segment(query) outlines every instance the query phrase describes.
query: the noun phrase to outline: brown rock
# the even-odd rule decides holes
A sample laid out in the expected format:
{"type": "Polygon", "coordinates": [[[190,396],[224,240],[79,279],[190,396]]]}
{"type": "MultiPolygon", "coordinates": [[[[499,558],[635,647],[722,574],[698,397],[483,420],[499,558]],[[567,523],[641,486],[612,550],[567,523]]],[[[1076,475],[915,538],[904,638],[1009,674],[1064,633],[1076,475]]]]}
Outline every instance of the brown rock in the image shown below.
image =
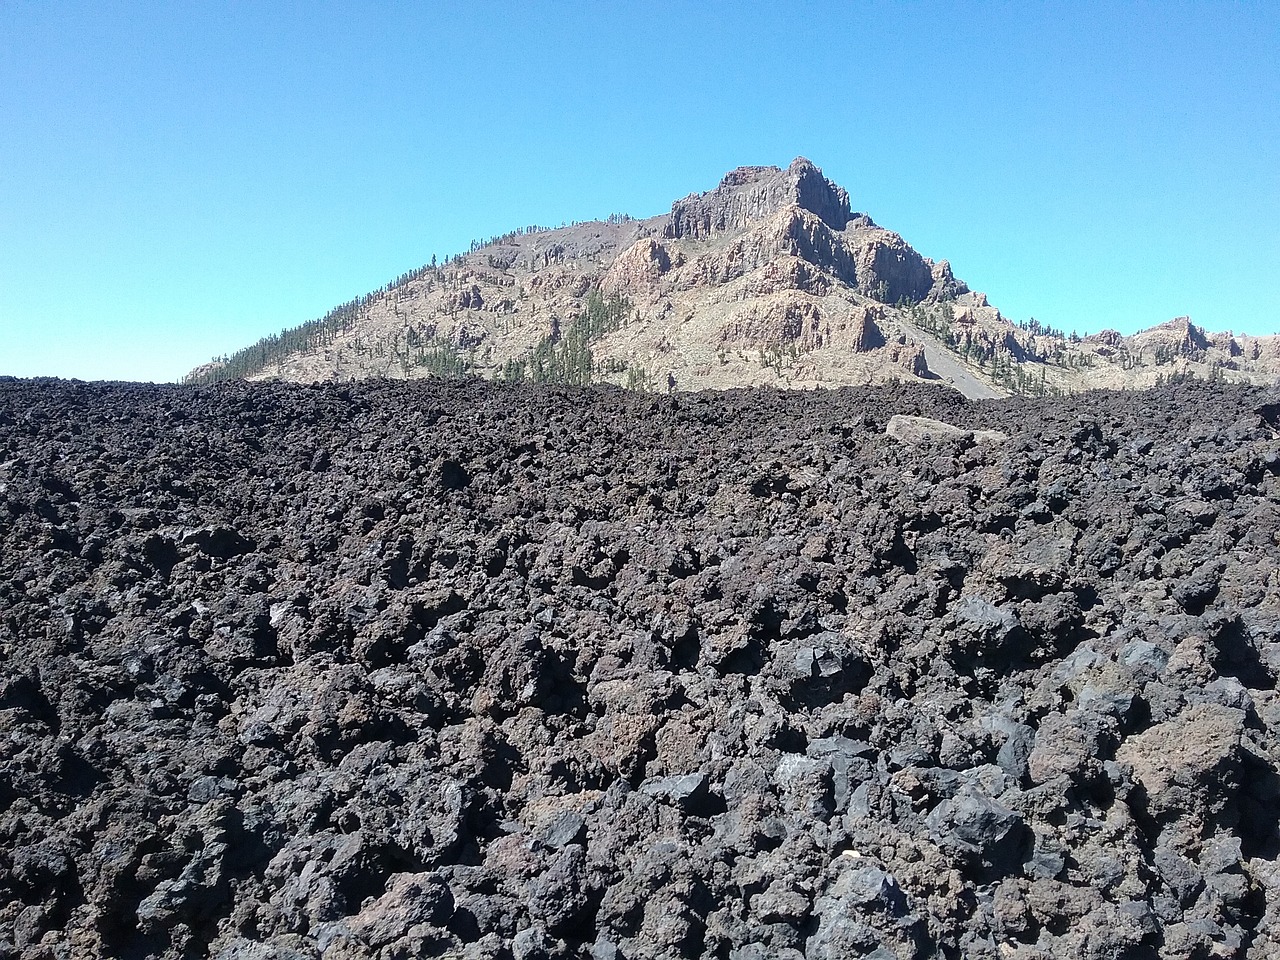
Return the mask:
{"type": "Polygon", "coordinates": [[[1157,814],[1212,809],[1232,788],[1237,775],[1244,714],[1240,710],[1208,704],[1190,706],[1176,717],[1129,738],[1118,749],[1116,759],[1132,766],[1135,778],[1145,789],[1150,809],[1157,814]]]}
{"type": "Polygon", "coordinates": [[[645,238],[637,242],[618,256],[601,281],[601,289],[607,295],[633,295],[638,291],[653,291],[661,277],[671,269],[672,262],[666,247],[651,238],[645,238]]]}

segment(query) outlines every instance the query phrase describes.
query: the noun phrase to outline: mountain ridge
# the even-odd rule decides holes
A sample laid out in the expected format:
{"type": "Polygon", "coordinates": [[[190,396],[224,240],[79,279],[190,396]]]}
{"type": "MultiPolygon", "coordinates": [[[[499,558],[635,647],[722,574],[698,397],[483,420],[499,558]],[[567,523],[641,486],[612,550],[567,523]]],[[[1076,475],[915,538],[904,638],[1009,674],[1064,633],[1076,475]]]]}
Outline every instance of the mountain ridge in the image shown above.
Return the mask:
{"type": "Polygon", "coordinates": [[[571,383],[609,382],[642,389],[677,390],[769,385],[800,388],[867,384],[896,379],[942,381],[974,398],[1019,394],[1066,394],[1093,387],[1142,387],[1176,374],[1269,383],[1280,374],[1280,338],[1213,334],[1180,317],[1128,337],[1109,330],[1081,338],[1036,323],[1018,326],[951,272],[949,261],[925,258],[903,238],[852,207],[849,193],[803,156],[787,166],[742,166],[728,172],[714,189],[677,199],[668,213],[638,220],[624,215],[551,229],[527,228],[496,237],[440,264],[433,263],[311,322],[192,371],[185,380],[197,384],[237,378],[309,381],[471,374],[491,378],[571,383]]]}

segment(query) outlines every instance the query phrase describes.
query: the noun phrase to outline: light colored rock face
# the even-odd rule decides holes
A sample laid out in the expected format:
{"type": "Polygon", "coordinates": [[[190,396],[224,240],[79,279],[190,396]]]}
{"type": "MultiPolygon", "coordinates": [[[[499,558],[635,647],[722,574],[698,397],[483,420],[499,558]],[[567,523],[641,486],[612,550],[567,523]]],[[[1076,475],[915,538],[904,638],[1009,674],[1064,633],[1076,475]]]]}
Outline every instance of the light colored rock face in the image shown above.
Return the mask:
{"type": "Polygon", "coordinates": [[[1224,783],[1238,776],[1240,741],[1244,720],[1243,711],[1213,704],[1198,704],[1188,708],[1180,715],[1126,740],[1117,753],[1117,759],[1132,766],[1135,778],[1145,789],[1150,809],[1156,813],[1205,811],[1212,807],[1215,795],[1221,792],[1224,783]]]}
{"type": "Polygon", "coordinates": [[[968,430],[940,421],[924,417],[905,415],[893,415],[886,425],[886,435],[907,444],[917,445],[942,441],[953,441],[968,440],[991,443],[999,443],[1008,439],[1007,435],[999,431],[989,430],[968,430]]]}
{"type": "Polygon", "coordinates": [[[650,237],[638,241],[623,251],[605,273],[600,284],[603,292],[611,296],[627,296],[655,290],[662,277],[669,272],[672,266],[670,254],[665,246],[650,237]]]}
{"type": "MultiPolygon", "coordinates": [[[[537,350],[544,359],[567,339],[594,294],[626,303],[620,322],[592,329],[575,357],[577,382],[587,379],[662,390],[765,385],[796,387],[858,385],[895,379],[940,381],[970,397],[1071,392],[1090,387],[1145,386],[1179,373],[1268,381],[1280,373],[1280,339],[1207,334],[1184,317],[1126,339],[1113,331],[1080,340],[1012,325],[988,301],[954,276],[948,262],[927,260],[899,236],[852,209],[849,194],[803,157],[786,168],[760,166],[735,168],[713,190],[676,200],[670,213],[642,221],[619,217],[552,230],[516,231],[435,268],[425,268],[347,308],[344,316],[285,347],[251,348],[228,363],[193,371],[195,381],[231,376],[309,381],[371,377],[408,378],[467,372],[486,377],[535,376],[537,350]]],[[[536,377],[556,376],[545,364],[536,377]]]]}

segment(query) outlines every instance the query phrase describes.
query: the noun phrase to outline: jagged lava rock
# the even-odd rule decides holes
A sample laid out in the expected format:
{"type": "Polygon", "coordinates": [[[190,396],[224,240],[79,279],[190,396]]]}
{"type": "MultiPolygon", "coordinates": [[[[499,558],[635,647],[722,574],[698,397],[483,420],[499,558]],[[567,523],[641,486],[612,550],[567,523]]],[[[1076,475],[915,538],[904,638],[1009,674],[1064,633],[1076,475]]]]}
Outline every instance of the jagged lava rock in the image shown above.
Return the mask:
{"type": "MultiPolygon", "coordinates": [[[[226,385],[211,389],[0,380],[0,957],[400,958],[967,957],[1276,957],[1279,879],[1280,459],[1275,392],[1200,383],[1057,400],[966,402],[953,391],[919,385],[804,392],[765,390],[666,396],[462,382],[226,385]]],[[[762,188],[775,172],[739,173],[762,188]]]]}

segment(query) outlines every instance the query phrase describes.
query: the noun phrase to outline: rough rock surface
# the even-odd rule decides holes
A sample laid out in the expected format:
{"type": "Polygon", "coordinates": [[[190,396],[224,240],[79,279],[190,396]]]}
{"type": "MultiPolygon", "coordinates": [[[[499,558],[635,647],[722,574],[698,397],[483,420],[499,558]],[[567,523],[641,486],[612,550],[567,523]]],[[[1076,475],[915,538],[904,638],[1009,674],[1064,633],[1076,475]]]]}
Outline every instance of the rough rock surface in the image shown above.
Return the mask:
{"type": "Polygon", "coordinates": [[[1057,401],[970,403],[934,387],[654,396],[445,383],[176,388],[0,381],[0,957],[483,958],[1274,958],[1280,950],[1280,699],[1280,445],[1275,394],[1202,384],[1057,401]]]}
{"type": "Polygon", "coordinates": [[[785,172],[770,166],[740,167],[727,174],[717,189],[700,195],[695,194],[674,204],[662,234],[671,239],[691,238],[704,239],[718,232],[738,231],[782,208],[795,207],[810,211],[832,230],[841,231],[853,217],[848,192],[827,180],[818,168],[805,158],[797,158],[785,172]]]}

